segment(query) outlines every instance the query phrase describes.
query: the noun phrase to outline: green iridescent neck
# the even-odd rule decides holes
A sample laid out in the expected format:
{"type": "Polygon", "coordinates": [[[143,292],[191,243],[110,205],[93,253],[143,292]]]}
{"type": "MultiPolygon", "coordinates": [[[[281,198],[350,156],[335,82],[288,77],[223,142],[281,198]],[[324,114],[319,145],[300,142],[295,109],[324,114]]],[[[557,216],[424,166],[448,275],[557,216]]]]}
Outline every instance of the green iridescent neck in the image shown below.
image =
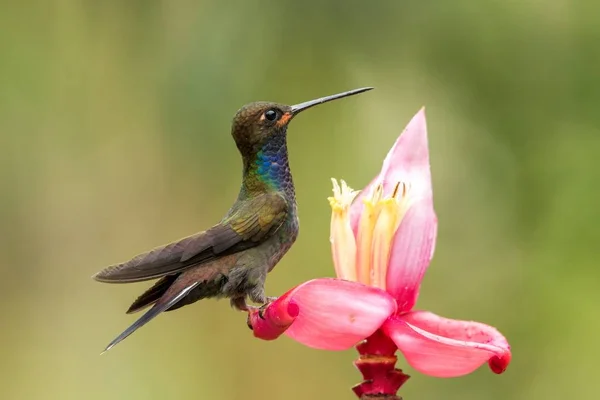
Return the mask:
{"type": "Polygon", "coordinates": [[[281,191],[294,196],[294,191],[292,179],[288,161],[287,148],[284,137],[282,141],[277,141],[273,140],[268,142],[257,151],[253,157],[249,157],[244,160],[244,178],[243,189],[249,195],[253,193],[259,193],[267,191],[281,191]]]}

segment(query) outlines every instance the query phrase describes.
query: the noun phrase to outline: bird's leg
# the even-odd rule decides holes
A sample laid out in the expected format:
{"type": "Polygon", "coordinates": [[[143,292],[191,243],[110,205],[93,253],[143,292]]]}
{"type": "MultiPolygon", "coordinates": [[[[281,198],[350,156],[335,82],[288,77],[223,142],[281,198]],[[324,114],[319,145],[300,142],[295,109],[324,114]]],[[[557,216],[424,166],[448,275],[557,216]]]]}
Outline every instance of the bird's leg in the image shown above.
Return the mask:
{"type": "Polygon", "coordinates": [[[257,310],[259,307],[248,305],[246,302],[246,298],[244,297],[233,297],[235,298],[231,298],[230,303],[233,308],[243,312],[249,312],[252,310],[257,310]]]}
{"type": "Polygon", "coordinates": [[[250,309],[254,310],[258,309],[258,316],[262,319],[264,319],[264,312],[269,304],[277,299],[276,297],[266,297],[263,286],[257,286],[253,292],[252,290],[249,294],[250,298],[253,302],[263,304],[259,307],[250,306],[246,305],[246,310],[250,309]]]}

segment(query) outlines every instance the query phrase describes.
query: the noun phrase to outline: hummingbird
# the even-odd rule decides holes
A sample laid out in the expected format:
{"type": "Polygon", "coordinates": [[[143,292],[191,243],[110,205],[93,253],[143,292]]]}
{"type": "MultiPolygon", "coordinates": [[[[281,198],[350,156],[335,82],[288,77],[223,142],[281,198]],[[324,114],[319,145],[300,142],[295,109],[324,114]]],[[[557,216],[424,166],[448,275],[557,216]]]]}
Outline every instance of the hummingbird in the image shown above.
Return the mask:
{"type": "Polygon", "coordinates": [[[246,304],[247,297],[254,303],[265,305],[273,299],[266,297],[264,285],[267,275],[293,245],[299,233],[299,224],[294,186],[288,160],[287,141],[287,129],[291,120],[301,112],[319,104],[365,92],[374,88],[365,87],[300,103],[292,106],[270,102],[253,102],[240,108],[233,118],[231,132],[243,162],[243,179],[237,199],[219,223],[206,230],[140,254],[125,262],[109,266],[93,276],[96,281],[108,283],[128,283],[158,279],[154,285],[136,299],[127,310],[128,314],[152,307],[109,344],[104,351],[109,350],[162,312],[174,310],[206,298],[229,298],[232,307],[241,311],[247,311],[257,307],[246,304]]]}

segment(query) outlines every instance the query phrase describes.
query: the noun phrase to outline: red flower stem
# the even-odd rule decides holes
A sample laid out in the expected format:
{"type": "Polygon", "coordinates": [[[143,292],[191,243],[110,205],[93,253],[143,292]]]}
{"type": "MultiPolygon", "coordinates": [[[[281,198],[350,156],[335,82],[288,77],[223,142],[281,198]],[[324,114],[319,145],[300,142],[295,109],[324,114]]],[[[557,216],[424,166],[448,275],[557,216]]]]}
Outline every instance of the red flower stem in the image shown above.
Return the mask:
{"type": "Polygon", "coordinates": [[[354,392],[361,400],[374,399],[383,400],[401,399],[395,395],[400,387],[408,380],[409,376],[403,373],[402,370],[395,368],[397,358],[395,354],[397,347],[384,333],[379,330],[356,346],[360,356],[354,363],[357,368],[361,373],[364,381],[352,388],[354,392]]]}

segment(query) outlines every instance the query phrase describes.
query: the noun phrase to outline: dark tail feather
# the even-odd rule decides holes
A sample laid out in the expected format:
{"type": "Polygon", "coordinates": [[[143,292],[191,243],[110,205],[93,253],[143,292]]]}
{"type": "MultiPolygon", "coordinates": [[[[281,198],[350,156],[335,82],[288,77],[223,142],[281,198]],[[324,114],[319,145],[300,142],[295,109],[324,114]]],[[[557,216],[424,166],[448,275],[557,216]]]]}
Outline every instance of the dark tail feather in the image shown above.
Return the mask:
{"type": "Polygon", "coordinates": [[[172,297],[162,298],[157,301],[149,311],[148,311],[141,317],[117,337],[106,347],[103,353],[109,350],[134,332],[164,311],[171,307],[187,295],[193,288],[197,286],[198,282],[189,285],[172,297]]]}
{"type": "Polygon", "coordinates": [[[126,313],[131,314],[139,311],[157,302],[160,298],[176,280],[179,274],[174,275],[169,275],[162,278],[158,281],[149,289],[141,295],[133,302],[129,308],[126,313]]]}

